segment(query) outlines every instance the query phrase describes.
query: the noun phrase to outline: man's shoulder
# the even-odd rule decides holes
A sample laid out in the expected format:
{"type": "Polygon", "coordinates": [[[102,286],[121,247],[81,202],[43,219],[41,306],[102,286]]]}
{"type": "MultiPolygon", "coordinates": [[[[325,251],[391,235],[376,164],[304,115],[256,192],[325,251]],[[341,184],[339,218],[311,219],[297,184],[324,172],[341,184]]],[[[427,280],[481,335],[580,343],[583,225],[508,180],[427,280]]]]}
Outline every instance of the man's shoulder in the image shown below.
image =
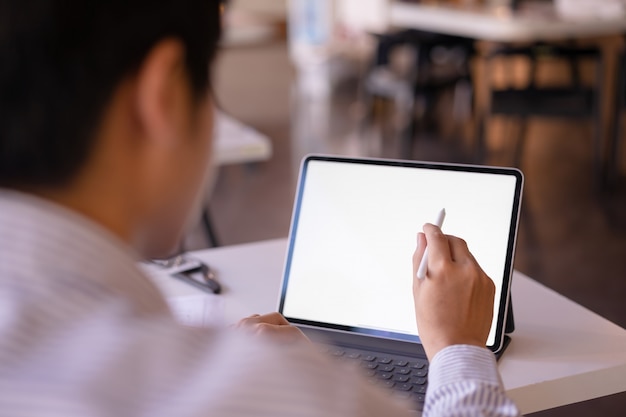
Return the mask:
{"type": "Polygon", "coordinates": [[[137,257],[132,250],[94,222],[71,210],[35,196],[0,188],[0,287],[21,294],[20,300],[24,302],[36,299],[41,303],[44,296],[52,308],[57,298],[64,299],[66,305],[80,302],[79,298],[94,303],[99,299],[115,297],[130,300],[135,311],[144,310],[148,312],[167,310],[164,300],[156,288],[139,270],[136,265],[137,257]]]}

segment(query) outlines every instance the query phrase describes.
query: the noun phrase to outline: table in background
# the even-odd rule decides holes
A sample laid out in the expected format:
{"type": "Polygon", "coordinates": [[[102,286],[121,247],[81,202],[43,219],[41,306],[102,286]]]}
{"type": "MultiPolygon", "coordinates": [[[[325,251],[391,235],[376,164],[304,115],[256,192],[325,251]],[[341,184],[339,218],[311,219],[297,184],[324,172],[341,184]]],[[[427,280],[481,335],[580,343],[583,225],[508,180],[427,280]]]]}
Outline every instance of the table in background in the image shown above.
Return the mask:
{"type": "Polygon", "coordinates": [[[215,124],[214,133],[214,139],[215,161],[218,166],[234,164],[244,164],[268,160],[272,154],[272,145],[269,138],[225,113],[216,109],[214,117],[215,124]]]}
{"type": "MultiPolygon", "coordinates": [[[[391,0],[388,25],[398,28],[408,28],[448,35],[460,36],[482,42],[482,55],[488,56],[493,43],[499,44],[568,41],[606,37],[615,37],[626,34],[626,15],[617,13],[600,16],[588,16],[566,17],[560,16],[554,5],[529,2],[516,11],[504,6],[465,6],[421,4],[391,0]]],[[[614,85],[621,82],[626,75],[615,74],[614,63],[623,47],[618,48],[614,45],[609,48],[603,48],[604,61],[608,64],[603,71],[606,77],[598,88],[602,89],[600,106],[604,108],[602,118],[598,149],[594,152],[601,154],[606,147],[609,152],[616,152],[618,138],[610,138],[608,146],[606,138],[612,130],[618,130],[613,119],[612,124],[606,124],[614,117],[612,107],[616,105],[614,94],[614,85]]],[[[477,71],[482,74],[475,77],[477,91],[475,104],[478,115],[483,115],[489,101],[487,89],[491,75],[489,68],[482,68],[477,71]]],[[[608,166],[597,168],[600,186],[603,182],[602,171],[609,170],[609,177],[617,175],[612,173],[616,164],[609,162],[608,166]]],[[[479,141],[483,133],[477,131],[479,141]]],[[[598,157],[604,162],[604,156],[598,157]]],[[[609,159],[615,157],[609,154],[609,159]]]]}
{"type": "Polygon", "coordinates": [[[535,12],[522,12],[512,11],[502,8],[472,7],[418,4],[393,1],[390,7],[389,25],[399,27],[416,29],[486,41],[505,42],[548,41],[615,35],[626,32],[626,18],[622,16],[607,18],[592,17],[588,19],[562,19],[553,11],[544,8],[535,12]]]}
{"type": "Polygon", "coordinates": [[[209,245],[215,247],[220,245],[209,210],[210,197],[213,191],[219,167],[237,164],[247,165],[268,160],[272,155],[272,143],[268,137],[232,117],[219,109],[214,110],[213,150],[214,171],[210,182],[206,183],[205,195],[204,199],[205,203],[201,213],[201,220],[209,245]]]}
{"type": "MultiPolygon", "coordinates": [[[[512,288],[516,327],[511,344],[498,364],[506,390],[525,414],[626,391],[626,330],[558,294],[520,273],[515,271],[512,288]]],[[[228,324],[255,313],[276,311],[287,243],[286,239],[274,240],[193,252],[193,256],[206,262],[215,270],[223,287],[223,294],[218,296],[224,319],[228,324]]],[[[197,290],[166,276],[153,274],[154,280],[168,298],[198,294],[197,290]]]]}

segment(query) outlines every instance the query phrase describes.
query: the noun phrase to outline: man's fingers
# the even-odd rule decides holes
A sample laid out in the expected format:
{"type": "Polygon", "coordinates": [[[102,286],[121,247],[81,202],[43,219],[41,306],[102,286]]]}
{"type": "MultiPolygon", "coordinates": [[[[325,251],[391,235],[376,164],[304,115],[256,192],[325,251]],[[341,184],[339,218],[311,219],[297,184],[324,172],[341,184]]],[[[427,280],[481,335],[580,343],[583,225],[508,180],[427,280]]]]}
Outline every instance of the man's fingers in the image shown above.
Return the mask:
{"type": "Polygon", "coordinates": [[[290,323],[286,320],[284,316],[277,312],[272,312],[258,317],[258,319],[262,322],[270,324],[279,325],[289,325],[290,323]]]}
{"type": "Polygon", "coordinates": [[[243,319],[238,323],[237,327],[242,327],[254,333],[271,337],[273,339],[285,342],[309,341],[302,331],[296,327],[291,325],[280,313],[274,312],[263,315],[256,314],[243,319]]]}
{"type": "Polygon", "coordinates": [[[448,242],[448,237],[442,233],[441,229],[433,224],[426,223],[423,228],[427,243],[428,249],[428,262],[434,261],[439,262],[448,262],[452,260],[449,243],[448,242]]]}
{"type": "Polygon", "coordinates": [[[254,326],[254,330],[256,334],[267,336],[274,338],[278,338],[283,341],[288,342],[294,342],[299,341],[308,340],[301,330],[294,326],[288,326],[276,325],[265,323],[260,323],[254,326]]]}
{"type": "Polygon", "coordinates": [[[463,263],[467,261],[474,261],[474,257],[470,252],[468,248],[467,243],[463,239],[453,236],[447,235],[448,240],[451,259],[456,262],[463,263]]]}
{"type": "Polygon", "coordinates": [[[448,236],[451,254],[453,261],[459,264],[470,264],[475,265],[482,272],[482,268],[473,255],[470,250],[465,240],[454,236],[448,236]]]}
{"type": "Polygon", "coordinates": [[[251,325],[254,324],[258,323],[258,322],[257,318],[261,316],[259,314],[255,314],[250,316],[239,320],[236,326],[238,327],[251,325]]]}
{"type": "Polygon", "coordinates": [[[274,312],[263,315],[255,314],[251,316],[245,318],[239,321],[238,326],[244,326],[255,325],[261,323],[265,323],[275,325],[287,325],[291,324],[278,312],[274,312]]]}

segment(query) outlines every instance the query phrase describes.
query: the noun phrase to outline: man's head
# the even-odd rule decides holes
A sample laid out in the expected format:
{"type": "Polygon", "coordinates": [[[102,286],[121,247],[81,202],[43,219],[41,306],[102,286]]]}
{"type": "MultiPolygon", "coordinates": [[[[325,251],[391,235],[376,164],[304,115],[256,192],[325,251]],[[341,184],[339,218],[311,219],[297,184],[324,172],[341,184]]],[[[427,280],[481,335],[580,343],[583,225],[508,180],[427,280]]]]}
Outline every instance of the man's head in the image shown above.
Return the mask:
{"type": "Polygon", "coordinates": [[[219,0],[58,0],[0,0],[0,186],[31,191],[59,201],[95,219],[150,256],[169,249],[180,233],[185,215],[201,183],[209,157],[212,126],[209,95],[210,69],[220,32],[219,0]]]}

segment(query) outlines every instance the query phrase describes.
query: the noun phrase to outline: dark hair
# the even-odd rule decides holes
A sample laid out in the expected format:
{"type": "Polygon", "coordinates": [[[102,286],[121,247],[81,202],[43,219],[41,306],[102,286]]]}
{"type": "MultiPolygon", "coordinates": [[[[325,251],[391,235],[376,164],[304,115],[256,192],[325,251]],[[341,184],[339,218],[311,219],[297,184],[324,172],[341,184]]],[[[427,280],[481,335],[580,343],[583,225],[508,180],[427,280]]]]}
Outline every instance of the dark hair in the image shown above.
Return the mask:
{"type": "Polygon", "coordinates": [[[137,70],[151,48],[160,40],[170,37],[178,39],[185,45],[186,70],[196,98],[205,93],[210,83],[210,65],[215,53],[220,33],[220,2],[216,0],[0,0],[0,186],[18,187],[63,186],[73,179],[86,161],[94,145],[96,131],[106,106],[120,82],[137,70]]]}

